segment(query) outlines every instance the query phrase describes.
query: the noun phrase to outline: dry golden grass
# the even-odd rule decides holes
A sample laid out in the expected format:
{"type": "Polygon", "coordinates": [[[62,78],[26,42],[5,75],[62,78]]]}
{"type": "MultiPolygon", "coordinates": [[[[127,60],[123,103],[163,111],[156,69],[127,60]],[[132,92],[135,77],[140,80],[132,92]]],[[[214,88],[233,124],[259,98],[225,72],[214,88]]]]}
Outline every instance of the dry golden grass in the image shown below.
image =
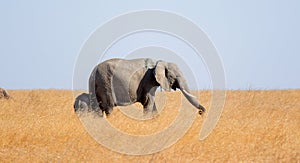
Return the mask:
{"type": "MultiPolygon", "coordinates": [[[[203,141],[198,140],[199,132],[203,122],[203,117],[197,116],[192,126],[185,135],[174,145],[158,153],[142,156],[133,156],[116,153],[98,144],[92,137],[88,135],[77,116],[73,111],[73,96],[72,91],[62,90],[19,90],[9,92],[13,99],[9,100],[0,100],[0,122],[1,126],[0,137],[0,162],[60,161],[117,162],[176,162],[225,161],[233,162],[238,161],[267,161],[300,162],[300,90],[272,91],[227,91],[226,103],[221,117],[216,127],[208,138],[203,141]]],[[[149,134],[162,129],[172,122],[178,113],[174,108],[178,107],[181,96],[180,92],[166,93],[167,101],[167,106],[162,112],[160,116],[155,119],[140,123],[125,117],[117,108],[108,119],[112,124],[122,130],[132,134],[149,134]]],[[[201,102],[205,107],[209,108],[211,95],[209,91],[201,91],[201,102]]]]}

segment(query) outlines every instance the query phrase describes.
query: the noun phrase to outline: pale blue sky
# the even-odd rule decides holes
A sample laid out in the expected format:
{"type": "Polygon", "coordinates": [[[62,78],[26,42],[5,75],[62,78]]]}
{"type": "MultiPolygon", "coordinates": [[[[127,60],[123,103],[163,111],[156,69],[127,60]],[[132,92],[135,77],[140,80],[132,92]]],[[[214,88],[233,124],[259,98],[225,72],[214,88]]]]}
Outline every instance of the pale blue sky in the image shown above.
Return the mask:
{"type": "MultiPolygon", "coordinates": [[[[155,9],[169,11],[187,17],[205,31],[216,47],[223,62],[228,89],[277,89],[300,88],[300,50],[299,46],[300,40],[300,2],[295,0],[279,1],[262,1],[258,0],[238,1],[178,1],[170,0],[160,1],[156,0],[141,2],[143,1],[63,1],[56,0],[50,1],[11,1],[0,1],[0,54],[1,58],[0,71],[0,86],[9,89],[46,89],[50,88],[67,89],[72,89],[72,80],[74,65],[80,49],[91,33],[104,23],[116,16],[133,11],[147,9],[155,9]]],[[[207,79],[203,79],[200,88],[208,88],[207,79]]]]}

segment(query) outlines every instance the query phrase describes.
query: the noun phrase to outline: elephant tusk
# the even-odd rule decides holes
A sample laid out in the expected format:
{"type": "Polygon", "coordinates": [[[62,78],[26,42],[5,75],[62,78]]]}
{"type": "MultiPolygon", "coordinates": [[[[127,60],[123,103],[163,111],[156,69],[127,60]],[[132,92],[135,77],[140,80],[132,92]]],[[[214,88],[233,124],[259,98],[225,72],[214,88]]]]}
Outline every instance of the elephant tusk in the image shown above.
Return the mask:
{"type": "Polygon", "coordinates": [[[186,90],[182,89],[182,90],[185,94],[194,98],[197,98],[195,96],[187,92],[186,90]]]}

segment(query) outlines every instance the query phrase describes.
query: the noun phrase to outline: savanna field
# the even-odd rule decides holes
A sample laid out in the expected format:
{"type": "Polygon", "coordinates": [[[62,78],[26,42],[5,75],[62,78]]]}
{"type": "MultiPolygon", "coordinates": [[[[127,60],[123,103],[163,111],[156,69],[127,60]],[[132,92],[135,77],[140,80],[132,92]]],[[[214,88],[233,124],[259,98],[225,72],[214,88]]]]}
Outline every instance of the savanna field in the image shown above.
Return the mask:
{"type": "MultiPolygon", "coordinates": [[[[233,162],[239,161],[254,162],[300,162],[300,90],[260,91],[227,91],[224,109],[216,127],[210,135],[203,141],[199,141],[199,131],[206,116],[197,115],[191,127],[183,137],[173,145],[160,152],[142,156],[135,156],[117,153],[106,148],[96,142],[86,131],[77,115],[73,110],[73,103],[74,99],[73,92],[68,90],[8,90],[13,99],[0,99],[0,122],[1,126],[0,133],[0,162],[43,162],[47,161],[98,162],[201,162],[205,161],[218,162],[228,161],[233,162]]],[[[177,90],[176,92],[165,92],[165,107],[158,117],[144,122],[140,122],[127,117],[116,107],[113,112],[107,119],[112,124],[121,130],[131,134],[140,135],[152,134],[168,126],[177,116],[182,94],[177,90]]],[[[210,105],[211,91],[200,91],[200,101],[208,110],[210,105]]]]}

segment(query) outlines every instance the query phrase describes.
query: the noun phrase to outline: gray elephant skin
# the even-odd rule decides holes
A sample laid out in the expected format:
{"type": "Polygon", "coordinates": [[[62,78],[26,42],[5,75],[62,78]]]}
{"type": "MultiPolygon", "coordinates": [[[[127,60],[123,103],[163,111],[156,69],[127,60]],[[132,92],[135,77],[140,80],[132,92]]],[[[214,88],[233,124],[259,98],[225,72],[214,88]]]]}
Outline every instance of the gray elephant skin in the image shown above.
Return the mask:
{"type": "Polygon", "coordinates": [[[75,101],[74,106],[75,111],[87,109],[97,112],[101,116],[103,116],[103,111],[107,115],[111,114],[114,106],[126,106],[139,101],[143,106],[145,115],[150,114],[156,114],[157,110],[154,99],[156,90],[159,86],[165,90],[168,91],[180,89],[188,101],[199,110],[199,114],[205,113],[205,108],[197,101],[196,97],[191,94],[186,81],[182,73],[176,64],[159,60],[157,61],[147,58],[135,59],[131,60],[119,59],[111,59],[98,64],[93,70],[89,79],[89,94],[84,93],[78,96],[75,101]]]}
{"type": "Polygon", "coordinates": [[[74,104],[74,108],[75,112],[79,111],[90,110],[90,101],[89,94],[85,93],[82,93],[82,94],[76,97],[74,104]]]}

